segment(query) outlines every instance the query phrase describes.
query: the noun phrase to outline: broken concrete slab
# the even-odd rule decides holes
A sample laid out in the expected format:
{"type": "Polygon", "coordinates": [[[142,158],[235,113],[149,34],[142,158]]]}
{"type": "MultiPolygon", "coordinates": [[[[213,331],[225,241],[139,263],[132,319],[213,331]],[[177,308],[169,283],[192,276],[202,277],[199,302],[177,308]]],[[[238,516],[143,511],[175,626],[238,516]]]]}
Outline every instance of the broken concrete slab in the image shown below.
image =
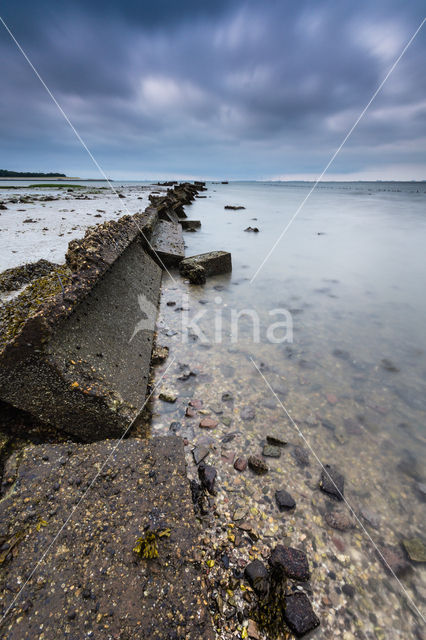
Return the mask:
{"type": "Polygon", "coordinates": [[[205,585],[199,568],[197,547],[200,530],[194,517],[182,443],[175,435],[146,441],[139,440],[109,441],[85,445],[71,444],[34,446],[24,450],[14,486],[0,503],[0,539],[2,543],[2,569],[0,575],[2,613],[7,613],[0,628],[0,635],[11,640],[28,640],[39,637],[41,628],[45,639],[96,637],[101,640],[121,637],[148,640],[161,640],[165,638],[210,639],[214,637],[206,604],[205,585]],[[157,547],[158,557],[146,558],[134,551],[140,537],[142,549],[149,551],[147,536],[151,541],[151,555],[157,547]],[[32,571],[53,540],[52,545],[32,576],[32,571]],[[23,592],[13,601],[28,578],[23,592]],[[79,504],[69,521],[68,517],[79,504]]]}
{"type": "Polygon", "coordinates": [[[184,231],[195,231],[201,227],[201,222],[198,220],[181,220],[180,223],[184,231]]]}
{"type": "Polygon", "coordinates": [[[117,222],[105,223],[87,233],[84,239],[72,242],[67,253],[67,265],[31,283],[23,293],[0,310],[0,398],[5,401],[83,440],[93,440],[120,435],[138,414],[145,399],[162,270],[146,252],[141,239],[141,230],[150,235],[154,220],[150,213],[138,215],[138,227],[129,215],[117,222]]]}
{"type": "Polygon", "coordinates": [[[185,256],[185,251],[181,225],[164,220],[158,220],[152,235],[151,242],[151,246],[159,258],[163,266],[170,267],[177,266],[185,256]]]}
{"type": "Polygon", "coordinates": [[[206,277],[214,275],[223,274],[232,271],[231,253],[224,251],[214,251],[186,258],[180,262],[179,268],[181,275],[189,277],[191,272],[194,268],[203,267],[206,277]]]}

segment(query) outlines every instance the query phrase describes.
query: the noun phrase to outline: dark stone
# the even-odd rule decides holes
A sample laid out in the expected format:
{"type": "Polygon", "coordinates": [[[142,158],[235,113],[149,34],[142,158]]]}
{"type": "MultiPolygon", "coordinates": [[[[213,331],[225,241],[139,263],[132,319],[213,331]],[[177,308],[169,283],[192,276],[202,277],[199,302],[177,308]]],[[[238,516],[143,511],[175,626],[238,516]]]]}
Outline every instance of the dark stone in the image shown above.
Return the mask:
{"type": "Polygon", "coordinates": [[[266,438],[268,444],[279,447],[283,447],[287,445],[287,441],[285,440],[279,436],[273,435],[267,435],[266,438]]]}
{"type": "Polygon", "coordinates": [[[296,593],[285,597],[285,610],[284,617],[285,621],[289,627],[296,635],[300,637],[319,626],[320,622],[313,610],[310,602],[307,596],[303,593],[296,593]]]}
{"type": "Polygon", "coordinates": [[[269,587],[269,574],[267,569],[261,561],[256,559],[247,565],[245,569],[245,576],[249,583],[258,596],[264,596],[268,593],[269,587]]]}
{"type": "Polygon", "coordinates": [[[248,465],[253,472],[258,475],[263,475],[267,473],[269,469],[266,463],[260,457],[256,456],[250,456],[248,459],[248,465]]]}
{"type": "Polygon", "coordinates": [[[336,498],[341,501],[343,500],[344,488],[344,478],[335,468],[330,465],[325,465],[324,469],[322,470],[319,485],[320,489],[326,493],[336,498]]]}
{"type": "Polygon", "coordinates": [[[356,592],[355,588],[351,585],[346,583],[342,585],[342,592],[346,595],[351,598],[353,598],[356,592]]]}
{"type": "Polygon", "coordinates": [[[276,575],[281,576],[285,576],[289,578],[303,582],[309,580],[310,576],[310,572],[307,557],[303,551],[282,545],[277,545],[269,557],[269,564],[276,575]]]}
{"type": "Polygon", "coordinates": [[[206,465],[202,462],[198,468],[198,472],[199,478],[201,482],[202,487],[206,489],[211,495],[215,495],[215,482],[217,475],[216,469],[212,466],[206,465]]]}
{"type": "Polygon", "coordinates": [[[208,455],[210,451],[208,447],[206,446],[200,445],[195,447],[192,451],[193,456],[195,464],[200,464],[208,455]]]}
{"type": "Polygon", "coordinates": [[[304,467],[309,466],[310,463],[309,458],[308,450],[307,449],[300,446],[296,446],[291,453],[292,455],[295,459],[298,465],[303,468],[304,467]]]}
{"type": "Polygon", "coordinates": [[[296,505],[296,503],[292,496],[285,490],[276,490],[275,495],[275,499],[278,507],[280,511],[282,511],[294,508],[296,505]]]}
{"type": "Polygon", "coordinates": [[[170,424],[169,429],[172,433],[175,433],[181,429],[182,425],[180,422],[176,421],[175,421],[170,424]]]}

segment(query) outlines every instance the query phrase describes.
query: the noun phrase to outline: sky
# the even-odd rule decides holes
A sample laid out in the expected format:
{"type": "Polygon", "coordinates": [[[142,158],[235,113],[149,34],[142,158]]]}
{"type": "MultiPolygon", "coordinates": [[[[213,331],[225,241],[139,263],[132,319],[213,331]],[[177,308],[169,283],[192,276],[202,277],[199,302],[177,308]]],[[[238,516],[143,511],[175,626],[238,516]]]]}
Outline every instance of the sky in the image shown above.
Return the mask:
{"type": "MultiPolygon", "coordinates": [[[[47,0],[0,3],[1,16],[107,176],[116,179],[317,179],[425,16],[424,0],[397,1],[301,0],[180,0],[114,0],[47,0]]],[[[389,179],[396,180],[426,179],[426,23],[322,179],[389,179]]],[[[22,171],[57,171],[72,176],[96,178],[101,174],[2,24],[0,22],[0,168],[22,171]]]]}

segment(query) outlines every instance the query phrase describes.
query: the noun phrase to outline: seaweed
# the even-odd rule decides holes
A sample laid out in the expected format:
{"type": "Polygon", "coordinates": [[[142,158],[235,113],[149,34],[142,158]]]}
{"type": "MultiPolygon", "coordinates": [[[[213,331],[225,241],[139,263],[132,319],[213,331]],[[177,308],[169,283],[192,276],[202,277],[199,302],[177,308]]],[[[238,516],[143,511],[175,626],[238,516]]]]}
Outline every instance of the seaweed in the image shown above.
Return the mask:
{"type": "Polygon", "coordinates": [[[152,559],[157,558],[159,554],[158,549],[158,540],[164,537],[170,537],[170,529],[168,528],[158,531],[148,530],[145,534],[137,539],[136,545],[133,549],[134,552],[142,558],[147,559],[152,559]]]}

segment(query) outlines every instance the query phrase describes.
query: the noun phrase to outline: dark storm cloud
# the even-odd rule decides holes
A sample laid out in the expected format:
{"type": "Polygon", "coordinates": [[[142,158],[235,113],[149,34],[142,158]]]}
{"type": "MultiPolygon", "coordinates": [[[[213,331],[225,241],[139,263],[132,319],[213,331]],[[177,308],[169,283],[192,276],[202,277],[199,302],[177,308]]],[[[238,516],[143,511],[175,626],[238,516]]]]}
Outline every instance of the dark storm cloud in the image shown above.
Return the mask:
{"type": "MultiPolygon", "coordinates": [[[[360,3],[258,1],[174,2],[56,2],[43,0],[37,4],[24,2],[4,8],[2,15],[81,134],[110,173],[123,175],[173,174],[248,177],[289,174],[319,173],[421,20],[422,2],[390,2],[360,3]]],[[[0,132],[3,143],[0,165],[13,168],[52,167],[52,162],[60,162],[63,170],[95,174],[62,118],[4,29],[0,33],[0,61],[2,72],[2,95],[0,103],[0,132]]],[[[357,172],[392,164],[425,167],[426,81],[423,73],[426,27],[399,65],[336,163],[335,171],[357,172]]]]}

